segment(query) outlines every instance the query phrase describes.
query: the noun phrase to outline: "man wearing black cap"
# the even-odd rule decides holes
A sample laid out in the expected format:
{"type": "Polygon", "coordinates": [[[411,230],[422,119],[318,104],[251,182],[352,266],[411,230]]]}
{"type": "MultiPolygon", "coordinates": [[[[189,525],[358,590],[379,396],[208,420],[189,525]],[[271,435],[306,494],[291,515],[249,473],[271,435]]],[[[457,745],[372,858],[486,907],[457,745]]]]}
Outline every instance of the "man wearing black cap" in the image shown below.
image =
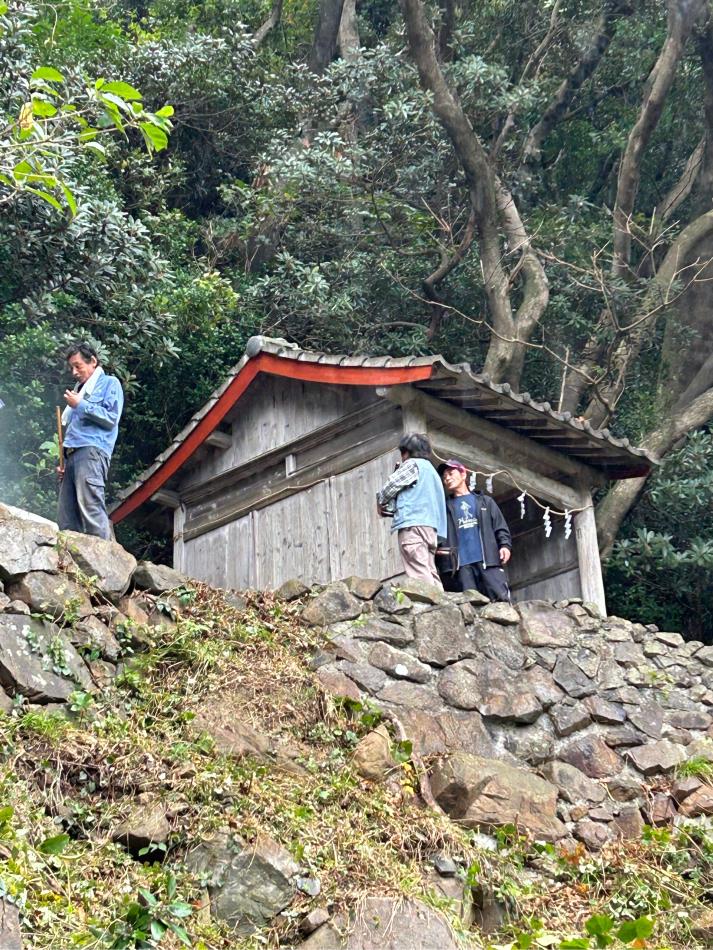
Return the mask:
{"type": "Polygon", "coordinates": [[[478,590],[492,600],[510,602],[510,592],[505,567],[511,556],[511,534],[502,512],[493,498],[481,492],[471,492],[468,487],[468,472],[460,461],[451,459],[438,467],[447,495],[447,543],[440,546],[437,552],[436,563],[446,589],[478,590]]]}

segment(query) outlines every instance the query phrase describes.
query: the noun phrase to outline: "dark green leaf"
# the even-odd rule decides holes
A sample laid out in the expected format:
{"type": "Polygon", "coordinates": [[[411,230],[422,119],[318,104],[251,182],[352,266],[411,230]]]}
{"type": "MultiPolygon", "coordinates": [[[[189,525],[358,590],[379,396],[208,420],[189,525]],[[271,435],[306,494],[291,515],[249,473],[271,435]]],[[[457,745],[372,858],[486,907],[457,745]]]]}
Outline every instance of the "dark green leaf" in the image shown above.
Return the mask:
{"type": "Polygon", "coordinates": [[[70,840],[69,835],[63,833],[46,839],[40,844],[37,850],[44,854],[51,855],[57,855],[63,852],[70,840]]]}
{"type": "Polygon", "coordinates": [[[128,83],[121,81],[111,81],[103,84],[101,88],[102,94],[110,93],[114,94],[124,100],[138,100],[142,99],[142,94],[128,83]]]}
{"type": "Polygon", "coordinates": [[[31,81],[36,81],[41,80],[55,82],[64,82],[64,75],[54,68],[45,66],[37,69],[31,74],[31,81]]]}

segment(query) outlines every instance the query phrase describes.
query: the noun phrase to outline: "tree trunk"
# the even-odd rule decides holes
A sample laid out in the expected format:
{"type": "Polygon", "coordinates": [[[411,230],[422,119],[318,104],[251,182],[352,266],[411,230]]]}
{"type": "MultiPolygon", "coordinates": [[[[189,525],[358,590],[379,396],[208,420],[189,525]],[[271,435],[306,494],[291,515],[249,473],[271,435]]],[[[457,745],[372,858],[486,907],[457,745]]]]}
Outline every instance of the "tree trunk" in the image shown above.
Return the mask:
{"type": "MultiPolygon", "coordinates": [[[[648,450],[658,458],[662,458],[687,434],[707,423],[713,416],[713,387],[696,398],[690,405],[675,412],[658,427],[650,432],[642,442],[642,447],[648,450]]],[[[646,482],[646,477],[618,481],[599,505],[597,511],[598,534],[601,553],[604,558],[609,555],[622,522],[637,500],[646,482]]]]}
{"type": "Polygon", "coordinates": [[[348,62],[354,62],[358,57],[360,46],[360,40],[356,10],[356,0],[344,0],[342,14],[338,34],[338,47],[341,58],[348,62]]]}
{"type": "Polygon", "coordinates": [[[422,87],[432,94],[434,112],[448,134],[465,176],[477,231],[484,290],[489,310],[491,338],[483,369],[494,381],[507,381],[517,386],[524,358],[524,347],[538,318],[537,303],[541,304],[540,313],[547,301],[547,283],[541,263],[532,250],[530,241],[512,197],[498,180],[484,147],[475,132],[456,95],[447,84],[436,55],[436,40],[421,0],[400,0],[405,21],[410,52],[417,67],[422,87]],[[501,218],[514,253],[521,254],[517,270],[522,274],[524,303],[519,326],[510,299],[513,276],[506,267],[499,229],[501,218]]]}
{"type": "Polygon", "coordinates": [[[629,11],[629,0],[604,0],[602,12],[598,22],[595,35],[589,46],[580,60],[562,82],[539,120],[528,135],[523,152],[524,161],[536,161],[540,159],[541,146],[548,135],[564,116],[577,93],[584,83],[592,76],[610,44],[616,29],[618,17],[629,11]]]}
{"type": "Polygon", "coordinates": [[[320,0],[318,18],[312,47],[309,59],[309,67],[315,74],[321,74],[333,60],[337,49],[337,41],[342,15],[344,0],[320,0]]]}
{"type": "Polygon", "coordinates": [[[253,45],[256,49],[259,48],[267,37],[275,28],[279,23],[281,19],[283,0],[274,0],[272,8],[268,17],[258,29],[253,36],[253,45]]]}
{"type": "Polygon", "coordinates": [[[613,260],[613,276],[624,276],[628,273],[631,251],[630,221],[632,216],[638,191],[641,163],[651,137],[658,124],[664,105],[672,84],[689,35],[696,21],[702,14],[705,8],[705,0],[669,0],[668,30],[666,40],[647,82],[647,86],[638,119],[630,133],[621,163],[614,213],[613,260]]]}

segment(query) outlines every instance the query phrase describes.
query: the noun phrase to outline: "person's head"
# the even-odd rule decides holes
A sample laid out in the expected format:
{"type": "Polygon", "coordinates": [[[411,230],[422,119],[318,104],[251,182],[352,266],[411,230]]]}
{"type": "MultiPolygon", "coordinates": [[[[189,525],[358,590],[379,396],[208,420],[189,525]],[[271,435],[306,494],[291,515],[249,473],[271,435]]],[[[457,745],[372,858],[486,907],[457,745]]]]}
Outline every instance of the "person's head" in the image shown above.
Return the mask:
{"type": "Polygon", "coordinates": [[[77,342],[70,345],[65,354],[65,358],[75,380],[83,384],[88,380],[99,364],[99,358],[97,353],[93,346],[86,342],[77,342]]]}
{"type": "Polygon", "coordinates": [[[398,445],[403,461],[410,458],[420,458],[429,459],[432,453],[432,449],[430,441],[425,434],[417,433],[411,433],[402,437],[398,445]]]}
{"type": "Polygon", "coordinates": [[[456,460],[450,459],[438,467],[446,492],[450,495],[465,494],[468,490],[468,474],[467,470],[463,464],[456,460]]]}

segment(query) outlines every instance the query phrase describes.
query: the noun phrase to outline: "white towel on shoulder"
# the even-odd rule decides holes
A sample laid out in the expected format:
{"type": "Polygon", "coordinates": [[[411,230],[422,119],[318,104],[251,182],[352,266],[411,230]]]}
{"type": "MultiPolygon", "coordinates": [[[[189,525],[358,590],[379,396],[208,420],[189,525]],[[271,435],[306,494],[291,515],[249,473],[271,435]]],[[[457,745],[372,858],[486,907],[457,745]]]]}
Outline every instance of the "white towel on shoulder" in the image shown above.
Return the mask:
{"type": "MultiPolygon", "coordinates": [[[[89,378],[79,389],[75,386],[74,392],[78,391],[82,398],[91,395],[100,376],[105,373],[101,366],[97,366],[89,378]]],[[[62,422],[65,427],[68,425],[73,411],[71,406],[67,405],[63,411],[62,416],[62,422]]]]}

